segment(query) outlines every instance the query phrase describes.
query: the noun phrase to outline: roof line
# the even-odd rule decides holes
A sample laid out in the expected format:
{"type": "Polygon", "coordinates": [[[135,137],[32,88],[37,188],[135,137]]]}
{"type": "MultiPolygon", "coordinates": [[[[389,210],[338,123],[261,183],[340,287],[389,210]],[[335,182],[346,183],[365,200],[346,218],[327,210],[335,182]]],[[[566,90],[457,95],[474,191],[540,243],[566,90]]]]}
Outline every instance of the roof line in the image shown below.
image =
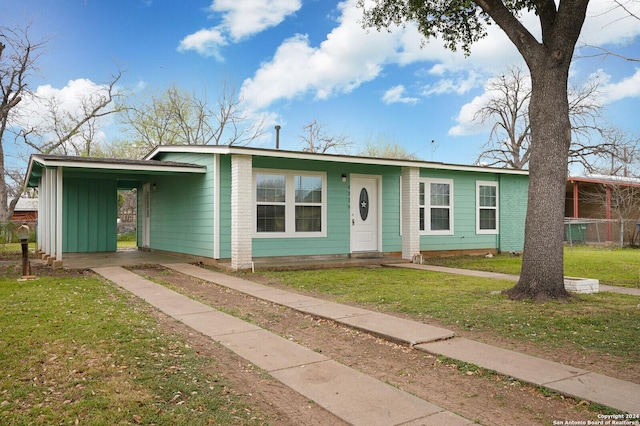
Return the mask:
{"type": "Polygon", "coordinates": [[[640,182],[636,178],[633,182],[628,180],[626,181],[619,177],[611,176],[611,179],[604,178],[584,177],[571,176],[567,179],[570,182],[599,183],[605,185],[623,186],[634,187],[640,187],[640,182]]]}
{"type": "Polygon", "coordinates": [[[419,160],[393,159],[322,153],[316,153],[249,147],[242,147],[223,145],[159,145],[143,158],[149,160],[162,153],[183,152],[220,154],[257,155],[268,157],[282,157],[294,159],[300,159],[349,163],[418,167],[446,170],[488,172],[506,174],[529,175],[528,170],[506,169],[500,168],[431,162],[419,160]]]}
{"type": "Polygon", "coordinates": [[[66,167],[83,168],[106,169],[113,169],[116,164],[120,170],[167,171],[193,173],[206,173],[206,167],[201,165],[175,162],[168,162],[152,160],[107,159],[91,157],[81,157],[48,155],[32,154],[30,160],[27,172],[27,176],[31,175],[32,165],[35,161],[45,167],[66,167]]]}

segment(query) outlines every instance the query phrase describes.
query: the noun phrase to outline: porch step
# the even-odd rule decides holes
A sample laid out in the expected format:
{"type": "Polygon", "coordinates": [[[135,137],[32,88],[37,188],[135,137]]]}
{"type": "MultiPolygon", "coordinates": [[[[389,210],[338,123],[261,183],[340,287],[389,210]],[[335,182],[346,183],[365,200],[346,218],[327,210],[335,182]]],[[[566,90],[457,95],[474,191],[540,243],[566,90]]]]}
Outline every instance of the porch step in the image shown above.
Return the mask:
{"type": "Polygon", "coordinates": [[[350,258],[359,259],[375,259],[384,258],[384,254],[381,252],[354,252],[349,255],[350,258]]]}

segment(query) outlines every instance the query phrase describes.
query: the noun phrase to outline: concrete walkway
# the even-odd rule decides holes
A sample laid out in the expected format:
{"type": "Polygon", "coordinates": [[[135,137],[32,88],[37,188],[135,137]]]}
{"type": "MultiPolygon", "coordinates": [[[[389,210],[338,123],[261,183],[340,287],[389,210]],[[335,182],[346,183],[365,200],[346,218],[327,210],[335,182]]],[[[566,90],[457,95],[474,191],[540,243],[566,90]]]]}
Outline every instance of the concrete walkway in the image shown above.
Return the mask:
{"type": "MultiPolygon", "coordinates": [[[[265,370],[273,377],[345,421],[355,425],[472,425],[471,421],[332,360],[327,357],[254,325],[216,310],[210,307],[150,281],[120,267],[100,267],[93,270],[99,274],[136,295],[167,314],[218,342],[248,361],[265,370]]],[[[272,289],[250,282],[211,272],[211,278],[228,283],[233,288],[240,288],[250,293],[260,293],[267,300],[275,301],[279,300],[298,306],[318,306],[322,304],[294,294],[272,289]]],[[[366,311],[330,304],[320,311],[336,313],[341,319],[366,315],[366,311]]],[[[166,266],[200,275],[205,269],[185,264],[171,264],[166,266]]],[[[433,333],[436,339],[447,331],[428,327],[425,333],[415,332],[415,339],[422,341],[426,340],[425,334],[433,333]]],[[[413,333],[402,333],[404,335],[414,337],[413,333]]]]}
{"type": "MultiPolygon", "coordinates": [[[[99,274],[137,295],[163,311],[224,345],[249,361],[266,370],[274,377],[349,423],[366,425],[433,424],[472,424],[472,422],[340,364],[258,327],[222,313],[118,267],[94,268],[99,274]]],[[[535,357],[457,337],[449,330],[277,289],[184,263],[166,263],[164,267],[312,315],[332,320],[394,341],[408,344],[419,350],[475,364],[502,374],[557,391],[563,394],[605,405],[628,413],[640,413],[640,385],[535,357]]],[[[402,265],[424,269],[427,265],[402,265]]]]}

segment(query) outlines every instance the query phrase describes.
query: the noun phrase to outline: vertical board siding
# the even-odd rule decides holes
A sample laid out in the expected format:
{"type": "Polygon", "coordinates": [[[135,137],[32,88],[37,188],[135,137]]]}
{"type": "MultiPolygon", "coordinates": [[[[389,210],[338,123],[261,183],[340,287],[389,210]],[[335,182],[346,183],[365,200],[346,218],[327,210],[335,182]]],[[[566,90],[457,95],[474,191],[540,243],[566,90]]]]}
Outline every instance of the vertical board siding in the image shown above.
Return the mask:
{"type": "Polygon", "coordinates": [[[79,178],[65,178],[63,186],[63,252],[73,253],[82,252],[102,252],[115,251],[117,247],[117,186],[116,181],[111,179],[107,180],[79,178]]]}
{"type": "Polygon", "coordinates": [[[161,175],[148,177],[150,181],[156,188],[151,190],[150,249],[176,252],[198,256],[213,257],[214,207],[214,166],[213,155],[208,155],[185,153],[169,153],[163,156],[163,160],[205,165],[207,169],[207,174],[161,175]]]}

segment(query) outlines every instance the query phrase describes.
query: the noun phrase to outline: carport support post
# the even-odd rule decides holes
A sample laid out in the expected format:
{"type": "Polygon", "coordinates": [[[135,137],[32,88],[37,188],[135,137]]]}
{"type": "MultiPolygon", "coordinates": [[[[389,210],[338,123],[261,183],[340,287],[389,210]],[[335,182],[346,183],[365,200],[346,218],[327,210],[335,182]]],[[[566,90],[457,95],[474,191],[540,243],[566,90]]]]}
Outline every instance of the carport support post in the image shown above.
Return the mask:
{"type": "Polygon", "coordinates": [[[252,222],[253,198],[252,157],[247,155],[233,155],[231,161],[231,267],[236,270],[243,269],[250,269],[252,266],[252,243],[253,233],[252,222]]]}

